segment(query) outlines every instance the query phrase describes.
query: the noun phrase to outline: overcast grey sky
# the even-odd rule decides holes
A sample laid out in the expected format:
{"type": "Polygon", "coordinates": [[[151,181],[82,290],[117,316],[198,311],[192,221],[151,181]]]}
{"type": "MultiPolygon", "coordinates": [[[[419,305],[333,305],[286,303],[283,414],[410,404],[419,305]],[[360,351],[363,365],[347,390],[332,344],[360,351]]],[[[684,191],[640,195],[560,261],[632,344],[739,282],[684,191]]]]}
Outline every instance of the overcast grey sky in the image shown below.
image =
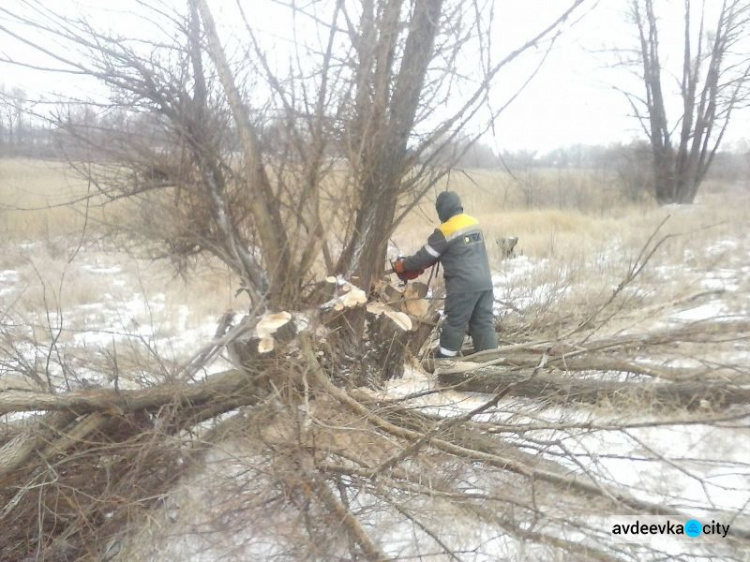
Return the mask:
{"type": "MultiPolygon", "coordinates": [[[[615,56],[605,52],[606,48],[633,46],[633,31],[624,19],[628,0],[588,0],[573,23],[559,39],[536,77],[498,119],[492,133],[484,141],[498,149],[532,149],[542,151],[574,144],[604,144],[618,141],[625,142],[643,136],[640,127],[630,115],[630,109],[623,94],[612,87],[643,88],[621,69],[614,68],[615,56]]],[[[506,50],[520,44],[567,6],[569,0],[497,0],[495,43],[506,50]]],[[[71,77],[44,74],[0,63],[1,80],[7,88],[18,85],[34,93],[56,91],[81,93],[83,88],[96,88],[91,84],[74,83],[71,77]]],[[[44,0],[46,6],[75,12],[75,5],[88,12],[96,12],[101,24],[143,31],[143,26],[127,15],[131,7],[137,4],[136,0],[81,1],[71,0],[44,0]]],[[[278,7],[270,0],[254,0],[247,5],[253,7],[254,20],[281,46],[289,34],[288,26],[279,26],[278,7]]],[[[534,68],[539,55],[526,58],[500,75],[493,101],[496,106],[500,106],[534,68]]],[[[679,15],[672,11],[682,5],[682,0],[661,0],[664,7],[662,40],[666,52],[678,44],[680,25],[679,15]]],[[[241,26],[235,24],[234,0],[211,0],[211,5],[226,34],[241,33],[241,26]]],[[[737,145],[750,139],[747,111],[739,114],[727,137],[727,145],[737,145]]],[[[0,32],[0,53],[16,58],[33,58],[29,52],[0,32]]],[[[19,0],[3,0],[9,7],[19,0]]],[[[706,0],[709,6],[721,0],[706,0]]]]}
{"type": "MultiPolygon", "coordinates": [[[[554,50],[534,80],[508,110],[499,118],[496,140],[498,146],[534,148],[544,150],[576,143],[599,144],[645,138],[642,128],[634,117],[624,94],[618,88],[644,95],[644,85],[629,71],[617,64],[618,56],[611,51],[616,48],[633,48],[636,44],[635,30],[626,17],[627,0],[600,0],[560,37],[554,50]]],[[[675,106],[681,103],[677,96],[678,77],[682,61],[683,27],[682,14],[683,0],[659,0],[656,4],[659,9],[661,52],[665,67],[663,85],[671,90],[671,105],[667,108],[673,123],[676,113],[675,106]]],[[[724,143],[725,148],[746,146],[750,139],[750,110],[735,113],[724,143]]],[[[530,0],[518,15],[541,13],[558,2],[530,0]]],[[[705,0],[710,15],[721,6],[721,0],[705,0]]]]}

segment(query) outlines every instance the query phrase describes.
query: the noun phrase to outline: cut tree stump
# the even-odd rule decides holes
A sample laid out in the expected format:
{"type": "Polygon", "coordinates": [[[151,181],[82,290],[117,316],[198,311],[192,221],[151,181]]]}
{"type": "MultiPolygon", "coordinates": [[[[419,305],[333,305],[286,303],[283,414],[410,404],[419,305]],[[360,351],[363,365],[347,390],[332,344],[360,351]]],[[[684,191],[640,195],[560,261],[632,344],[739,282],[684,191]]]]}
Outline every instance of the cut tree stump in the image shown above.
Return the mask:
{"type": "Polygon", "coordinates": [[[504,259],[515,257],[515,252],[514,250],[518,242],[518,237],[514,236],[510,236],[508,237],[496,237],[496,243],[500,250],[504,259]]]}
{"type": "Polygon", "coordinates": [[[231,361],[238,368],[256,370],[264,365],[260,360],[273,358],[275,352],[281,352],[290,341],[295,337],[297,330],[292,315],[288,312],[283,311],[276,313],[269,313],[257,318],[248,317],[243,319],[235,329],[238,336],[231,338],[227,345],[227,350],[231,361]]]}
{"type": "MultiPolygon", "coordinates": [[[[433,319],[433,303],[425,298],[428,288],[422,283],[414,282],[400,288],[384,281],[378,284],[369,297],[360,289],[344,281],[330,278],[326,284],[328,295],[335,284],[334,294],[310,313],[311,323],[321,328],[318,332],[323,343],[320,348],[321,362],[330,374],[335,384],[345,387],[367,386],[372,387],[380,386],[385,380],[402,376],[407,353],[416,354],[435,326],[433,319]]],[[[318,293],[324,290],[318,287],[318,293]]]]}

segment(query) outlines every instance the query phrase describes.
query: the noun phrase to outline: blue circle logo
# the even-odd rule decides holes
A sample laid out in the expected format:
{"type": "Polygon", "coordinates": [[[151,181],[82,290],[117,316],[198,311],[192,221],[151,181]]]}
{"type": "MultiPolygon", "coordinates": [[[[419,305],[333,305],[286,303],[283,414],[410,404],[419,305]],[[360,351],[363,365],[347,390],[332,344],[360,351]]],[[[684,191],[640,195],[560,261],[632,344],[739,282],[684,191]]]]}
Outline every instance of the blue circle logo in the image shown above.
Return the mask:
{"type": "Polygon", "coordinates": [[[700,522],[695,519],[691,519],[686,522],[684,526],[684,530],[686,535],[694,538],[699,536],[702,532],[702,526],[700,522]]]}

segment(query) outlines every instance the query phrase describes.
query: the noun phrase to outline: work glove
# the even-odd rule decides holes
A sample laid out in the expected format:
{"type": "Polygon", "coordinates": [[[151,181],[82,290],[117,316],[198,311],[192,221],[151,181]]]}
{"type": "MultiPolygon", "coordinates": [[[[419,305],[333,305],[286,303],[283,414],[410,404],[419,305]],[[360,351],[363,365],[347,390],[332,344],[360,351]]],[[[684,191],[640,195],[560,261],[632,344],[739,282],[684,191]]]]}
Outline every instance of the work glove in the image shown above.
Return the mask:
{"type": "Polygon", "coordinates": [[[393,270],[397,275],[402,282],[405,282],[409,280],[413,280],[419,277],[424,271],[424,269],[415,270],[411,271],[406,271],[405,266],[405,260],[402,258],[398,258],[393,264],[393,270]]]}

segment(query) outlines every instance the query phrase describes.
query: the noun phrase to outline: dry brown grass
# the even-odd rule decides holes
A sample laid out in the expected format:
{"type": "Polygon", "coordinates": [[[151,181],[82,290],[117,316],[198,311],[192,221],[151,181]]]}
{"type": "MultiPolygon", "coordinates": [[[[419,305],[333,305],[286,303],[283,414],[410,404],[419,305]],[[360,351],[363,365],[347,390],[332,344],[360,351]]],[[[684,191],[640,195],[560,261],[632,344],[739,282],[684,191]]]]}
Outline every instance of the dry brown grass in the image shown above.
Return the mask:
{"type": "MultiPolygon", "coordinates": [[[[37,332],[41,339],[48,328],[44,311],[63,310],[65,327],[75,332],[96,326],[107,319],[103,310],[86,309],[90,305],[120,303],[123,308],[121,324],[127,324],[131,314],[126,303],[136,300],[151,303],[150,311],[132,314],[139,323],[157,323],[164,335],[178,335],[179,330],[197,328],[207,317],[218,316],[228,307],[247,307],[246,300],[235,298],[236,281],[221,264],[208,260],[187,279],[176,277],[170,264],[164,261],[145,261],[99,242],[103,224],[120,211],[112,206],[100,207],[101,197],[94,196],[87,211],[85,202],[79,201],[89,193],[89,185],[64,163],[36,160],[0,159],[0,226],[0,271],[8,272],[7,282],[13,282],[12,290],[5,284],[4,309],[28,317],[41,314],[37,332]]],[[[63,342],[71,337],[71,332],[64,332],[59,340],[63,342]]],[[[59,319],[53,317],[53,324],[60,323],[59,319]]]]}
{"type": "MultiPolygon", "coordinates": [[[[669,215],[663,230],[665,234],[685,234],[667,243],[668,252],[678,261],[683,259],[683,251],[695,244],[696,237],[706,240],[742,236],[750,222],[750,191],[745,186],[708,183],[694,205],[659,207],[649,200],[636,205],[622,200],[615,191],[605,185],[596,186],[596,177],[580,179],[565,188],[576,192],[581,204],[565,209],[558,208],[551,199],[548,205],[542,200],[527,209],[515,198],[506,198],[502,186],[509,180],[504,172],[479,171],[468,175],[456,176],[448,182],[449,187],[461,196],[466,212],[478,218],[491,242],[495,237],[514,235],[519,237],[518,252],[536,258],[559,258],[569,260],[585,259],[595,253],[615,248],[638,250],[649,234],[669,215]]],[[[433,205],[437,189],[406,219],[394,238],[402,252],[407,253],[423,242],[438,222],[433,205]]]]}
{"type": "MultiPolygon", "coordinates": [[[[650,234],[670,215],[661,232],[680,235],[667,241],[654,259],[653,266],[688,267],[706,271],[721,267],[733,259],[736,249],[726,241],[747,239],[746,225],[750,223],[750,193],[737,186],[708,185],[694,206],[660,208],[651,203],[625,204],[610,187],[596,183],[603,178],[584,172],[565,172],[566,179],[548,172],[550,190],[568,189],[580,203],[576,208],[560,209],[552,191],[549,206],[540,201],[532,208],[524,208],[520,190],[510,184],[508,173],[481,171],[454,175],[447,181],[462,197],[467,212],[477,217],[485,230],[494,267],[502,273],[500,250],[492,243],[496,237],[514,235],[520,238],[516,251],[532,260],[545,260],[515,282],[517,290],[531,298],[540,298],[535,288],[544,287],[542,308],[555,304],[555,315],[564,309],[572,321],[604,299],[618,283],[650,234]],[[601,202],[609,196],[609,206],[601,202]]],[[[0,255],[0,270],[15,269],[21,294],[13,305],[26,313],[40,312],[48,306],[81,307],[106,300],[127,302],[137,296],[153,304],[151,310],[164,335],[197,325],[211,317],[218,317],[227,307],[241,310],[249,306],[244,296],[236,298],[236,280],[221,264],[205,261],[186,279],[176,278],[168,262],[144,262],[120,252],[101,253],[87,246],[71,265],[66,263],[77,245],[83,223],[81,208],[55,207],[29,211],[13,209],[44,207],[73,199],[86,193],[87,186],[62,164],[27,160],[0,160],[0,192],[5,206],[0,212],[0,231],[8,244],[0,255]],[[104,274],[80,266],[93,263],[105,268],[119,267],[120,273],[104,274]]],[[[431,193],[406,219],[392,238],[401,254],[416,251],[437,224],[431,193]]],[[[638,297],[631,305],[651,306],[663,299],[675,299],[697,290],[691,277],[660,285],[661,270],[657,267],[645,270],[638,297]]],[[[93,320],[81,313],[80,318],[69,317],[75,328],[93,320]]],[[[538,312],[539,322],[548,321],[549,315],[538,312]]],[[[88,226],[96,231],[96,221],[88,226]]]]}
{"type": "Polygon", "coordinates": [[[78,200],[87,193],[87,185],[79,178],[63,163],[38,160],[0,160],[0,199],[2,203],[0,210],[0,234],[6,240],[47,240],[56,236],[70,236],[79,232],[85,221],[85,204],[64,205],[68,202],[78,200]]]}

